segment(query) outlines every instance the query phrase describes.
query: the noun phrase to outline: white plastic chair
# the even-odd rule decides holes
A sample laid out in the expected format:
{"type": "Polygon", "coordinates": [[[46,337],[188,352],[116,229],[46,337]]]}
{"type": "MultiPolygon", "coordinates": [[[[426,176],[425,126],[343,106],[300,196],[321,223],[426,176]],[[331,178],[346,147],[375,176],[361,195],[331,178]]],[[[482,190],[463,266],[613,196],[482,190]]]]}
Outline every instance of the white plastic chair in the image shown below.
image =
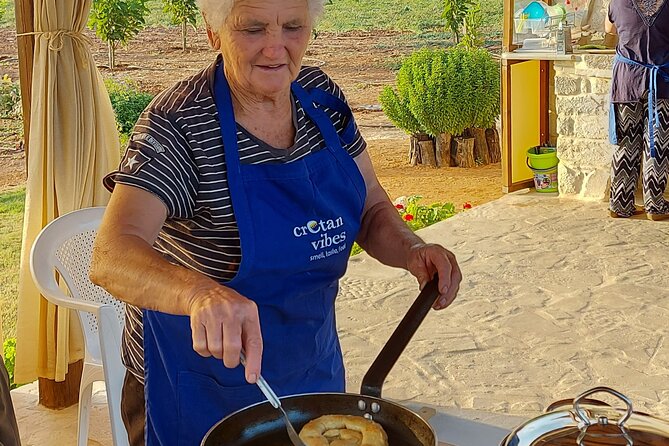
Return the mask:
{"type": "Polygon", "coordinates": [[[78,311],[79,318],[85,337],[85,355],[80,390],[78,414],[78,446],[86,446],[88,442],[88,431],[93,381],[105,381],[105,384],[114,446],[128,446],[128,437],[121,418],[120,401],[125,368],[121,361],[120,349],[125,307],[124,303],[114,298],[103,289],[93,284],[88,278],[93,242],[105,207],[94,207],[74,211],[57,218],[44,227],[36,239],[31,250],[30,265],[33,279],[43,296],[53,304],[78,311]],[[69,290],[69,296],[64,293],[56,280],[58,274],[69,290]]]}

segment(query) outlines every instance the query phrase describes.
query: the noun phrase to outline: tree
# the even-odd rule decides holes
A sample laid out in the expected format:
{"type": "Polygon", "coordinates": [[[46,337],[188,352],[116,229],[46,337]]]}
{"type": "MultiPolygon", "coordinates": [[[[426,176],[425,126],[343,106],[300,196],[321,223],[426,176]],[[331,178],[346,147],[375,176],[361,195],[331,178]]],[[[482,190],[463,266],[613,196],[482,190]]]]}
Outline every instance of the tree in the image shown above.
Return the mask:
{"type": "Polygon", "coordinates": [[[108,44],[108,51],[109,69],[115,68],[115,51],[119,44],[124,45],[134,37],[145,25],[145,14],[149,12],[146,3],[147,0],[94,0],[92,6],[88,24],[95,32],[98,37],[108,44]]]}
{"type": "Polygon", "coordinates": [[[173,24],[177,25],[181,25],[182,35],[182,50],[185,51],[187,46],[187,25],[189,24],[194,27],[196,26],[198,8],[195,0],[163,0],[163,10],[170,15],[173,24]]]}
{"type": "Polygon", "coordinates": [[[480,30],[482,26],[483,16],[480,2],[475,3],[470,5],[464,18],[462,44],[471,49],[479,48],[483,46],[484,40],[480,30]]]}
{"type": "Polygon", "coordinates": [[[460,43],[461,29],[470,6],[472,4],[472,0],[444,0],[444,9],[442,15],[446,23],[446,28],[450,30],[453,33],[456,43],[460,43]]]}

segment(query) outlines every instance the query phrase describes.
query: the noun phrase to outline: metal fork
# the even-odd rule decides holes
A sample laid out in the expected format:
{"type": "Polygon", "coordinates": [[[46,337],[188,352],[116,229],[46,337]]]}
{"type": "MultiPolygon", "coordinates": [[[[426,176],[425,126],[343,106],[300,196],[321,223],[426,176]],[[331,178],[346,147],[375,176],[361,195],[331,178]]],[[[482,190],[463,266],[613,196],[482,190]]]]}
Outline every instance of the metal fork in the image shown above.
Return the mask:
{"type": "MultiPolygon", "coordinates": [[[[261,375],[259,373],[256,383],[260,389],[272,406],[280,411],[283,417],[289,437],[293,445],[294,446],[306,446],[302,440],[299,437],[282,406],[279,398],[261,375]]],[[[246,364],[246,358],[243,350],[240,354],[241,363],[245,366],[246,364]]]]}

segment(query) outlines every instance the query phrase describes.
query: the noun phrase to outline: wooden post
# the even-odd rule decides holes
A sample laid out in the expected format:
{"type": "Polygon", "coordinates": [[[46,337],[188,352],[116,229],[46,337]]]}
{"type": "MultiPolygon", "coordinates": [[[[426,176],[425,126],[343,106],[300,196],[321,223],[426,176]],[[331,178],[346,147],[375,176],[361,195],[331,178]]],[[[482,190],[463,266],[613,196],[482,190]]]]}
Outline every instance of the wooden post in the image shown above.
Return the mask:
{"type": "Polygon", "coordinates": [[[489,128],[485,130],[485,136],[487,141],[490,160],[491,163],[497,163],[501,161],[501,153],[499,135],[496,128],[489,128]]]}
{"type": "Polygon", "coordinates": [[[38,382],[39,386],[39,404],[51,409],[58,410],[72,406],[78,403],[79,389],[83,367],[83,361],[81,360],[69,365],[65,381],[61,382],[57,382],[44,378],[39,378],[38,382]]]}
{"type": "Polygon", "coordinates": [[[485,129],[483,128],[473,127],[469,130],[471,135],[474,139],[474,152],[475,160],[482,165],[486,165],[490,163],[489,154],[489,150],[487,145],[487,141],[485,135],[485,129]]]}
{"type": "Polygon", "coordinates": [[[436,154],[437,167],[444,165],[448,167],[452,165],[450,153],[451,153],[451,143],[452,135],[449,133],[441,133],[435,138],[436,154]]]}
{"type": "MultiPolygon", "coordinates": [[[[27,173],[29,146],[28,144],[30,132],[31,102],[34,44],[35,40],[33,35],[24,35],[22,36],[17,36],[17,42],[19,69],[19,76],[23,117],[24,137],[24,144],[26,167],[27,173]]],[[[34,9],[32,0],[15,0],[16,35],[34,32],[34,9]]]]}

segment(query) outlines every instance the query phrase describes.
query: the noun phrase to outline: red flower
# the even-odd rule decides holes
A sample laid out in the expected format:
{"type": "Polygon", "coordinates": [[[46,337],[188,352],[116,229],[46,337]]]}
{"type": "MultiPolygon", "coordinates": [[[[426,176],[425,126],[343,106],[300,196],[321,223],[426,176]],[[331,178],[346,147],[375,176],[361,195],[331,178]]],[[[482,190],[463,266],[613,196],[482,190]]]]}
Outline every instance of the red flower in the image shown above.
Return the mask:
{"type": "Polygon", "coordinates": [[[471,209],[472,207],[471,203],[469,202],[465,202],[463,205],[463,209],[471,209]]]}
{"type": "Polygon", "coordinates": [[[396,204],[395,207],[399,210],[404,210],[404,206],[401,204],[396,204]]]}
{"type": "Polygon", "coordinates": [[[414,216],[410,214],[406,214],[405,216],[404,214],[404,220],[407,221],[412,221],[414,218],[414,216]]]}

